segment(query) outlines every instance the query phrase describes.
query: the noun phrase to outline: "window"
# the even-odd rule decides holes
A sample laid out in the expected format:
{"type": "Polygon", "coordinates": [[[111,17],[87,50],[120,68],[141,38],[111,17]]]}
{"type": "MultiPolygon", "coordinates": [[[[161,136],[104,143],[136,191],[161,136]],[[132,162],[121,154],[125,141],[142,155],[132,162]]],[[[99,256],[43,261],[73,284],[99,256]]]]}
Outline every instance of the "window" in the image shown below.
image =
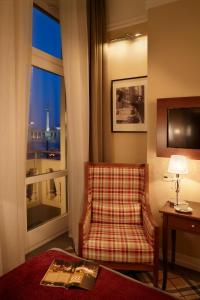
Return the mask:
{"type": "Polygon", "coordinates": [[[34,6],[33,11],[32,52],[32,67],[31,86],[29,106],[28,135],[27,145],[26,184],[27,218],[27,229],[30,230],[50,220],[50,219],[64,215],[67,211],[66,190],[66,178],[67,174],[66,167],[66,146],[65,113],[65,98],[61,49],[61,43],[60,24],[55,18],[39,8],[34,6]]]}

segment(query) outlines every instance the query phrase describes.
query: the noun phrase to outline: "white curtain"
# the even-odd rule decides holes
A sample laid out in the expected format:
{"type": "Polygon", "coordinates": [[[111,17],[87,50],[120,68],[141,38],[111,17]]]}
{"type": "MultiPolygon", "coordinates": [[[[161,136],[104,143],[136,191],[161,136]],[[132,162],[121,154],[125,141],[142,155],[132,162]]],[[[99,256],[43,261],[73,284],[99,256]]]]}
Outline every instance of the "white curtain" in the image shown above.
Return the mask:
{"type": "Polygon", "coordinates": [[[61,21],[62,43],[64,70],[64,76],[66,91],[67,115],[67,132],[68,180],[69,214],[69,227],[70,233],[74,241],[76,250],[78,247],[78,225],[82,208],[84,192],[84,162],[88,160],[89,146],[89,91],[88,58],[87,18],[86,4],[86,0],[60,0],[60,13],[61,21]]]}
{"type": "Polygon", "coordinates": [[[0,108],[0,268],[2,273],[6,272],[24,261],[25,253],[25,245],[26,223],[25,219],[26,213],[25,208],[25,178],[26,144],[27,114],[27,107],[29,88],[29,77],[31,61],[31,34],[32,12],[32,0],[0,0],[0,101],[1,105],[0,108]]]}

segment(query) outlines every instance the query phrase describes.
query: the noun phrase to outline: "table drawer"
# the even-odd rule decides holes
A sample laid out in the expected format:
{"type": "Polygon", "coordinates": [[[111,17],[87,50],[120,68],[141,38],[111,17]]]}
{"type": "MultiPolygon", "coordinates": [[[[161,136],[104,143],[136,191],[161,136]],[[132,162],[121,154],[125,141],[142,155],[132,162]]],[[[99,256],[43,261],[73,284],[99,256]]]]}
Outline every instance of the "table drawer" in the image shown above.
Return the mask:
{"type": "Polygon", "coordinates": [[[189,232],[193,233],[197,233],[200,234],[200,221],[190,220],[192,219],[183,218],[175,216],[176,217],[169,215],[168,218],[168,225],[170,228],[183,230],[189,232]]]}

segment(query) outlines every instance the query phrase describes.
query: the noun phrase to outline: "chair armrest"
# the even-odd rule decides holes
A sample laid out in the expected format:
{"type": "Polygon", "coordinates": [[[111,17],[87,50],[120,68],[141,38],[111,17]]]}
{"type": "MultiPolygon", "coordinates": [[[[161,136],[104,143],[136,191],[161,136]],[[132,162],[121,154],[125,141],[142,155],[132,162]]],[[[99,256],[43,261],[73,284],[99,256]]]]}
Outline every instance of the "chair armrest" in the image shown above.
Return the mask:
{"type": "Polygon", "coordinates": [[[154,222],[153,224],[151,218],[149,218],[149,216],[146,210],[143,210],[143,222],[144,232],[147,239],[150,244],[152,245],[154,244],[155,234],[155,229],[154,222]]]}
{"type": "Polygon", "coordinates": [[[91,217],[92,200],[92,196],[90,192],[84,204],[83,213],[81,219],[79,223],[79,256],[82,256],[82,249],[84,240],[86,240],[90,231],[91,217]]]}
{"type": "MultiPolygon", "coordinates": [[[[159,236],[159,227],[156,222],[151,212],[151,211],[148,200],[147,202],[146,200],[146,206],[143,206],[142,215],[143,213],[143,223],[145,235],[147,239],[152,246],[156,243],[158,242],[159,236]]],[[[148,199],[148,195],[146,195],[147,200],[148,199]]]]}

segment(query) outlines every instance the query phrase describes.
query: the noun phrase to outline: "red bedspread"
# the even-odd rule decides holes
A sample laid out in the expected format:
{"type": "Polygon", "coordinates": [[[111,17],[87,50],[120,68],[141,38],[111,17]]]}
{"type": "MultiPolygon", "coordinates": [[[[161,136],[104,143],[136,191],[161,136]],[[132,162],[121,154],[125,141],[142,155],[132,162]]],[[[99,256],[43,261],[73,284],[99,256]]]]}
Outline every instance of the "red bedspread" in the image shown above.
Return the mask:
{"type": "Polygon", "coordinates": [[[73,300],[77,299],[88,300],[133,300],[157,300],[161,299],[165,300],[174,298],[156,289],[147,287],[137,282],[112,271],[104,268],[100,268],[95,286],[92,291],[74,288],[67,289],[56,287],[49,287],[40,285],[41,280],[48,268],[54,258],[64,259],[72,261],[78,260],[77,258],[57,250],[50,250],[35,257],[6,274],[0,278],[0,300],[73,300]]]}

